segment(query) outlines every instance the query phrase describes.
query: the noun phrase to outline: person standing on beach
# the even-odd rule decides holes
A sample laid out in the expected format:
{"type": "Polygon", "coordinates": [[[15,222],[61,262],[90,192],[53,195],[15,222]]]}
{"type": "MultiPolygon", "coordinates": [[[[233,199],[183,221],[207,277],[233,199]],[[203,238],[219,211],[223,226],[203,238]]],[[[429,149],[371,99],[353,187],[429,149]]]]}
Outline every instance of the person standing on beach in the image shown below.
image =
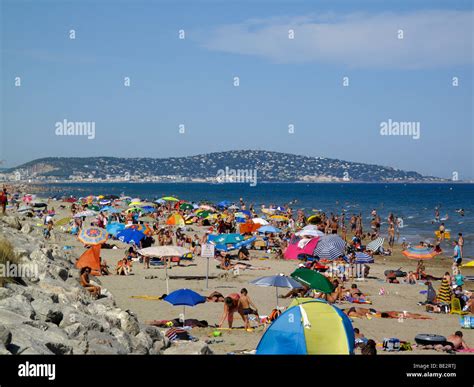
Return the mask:
{"type": "Polygon", "coordinates": [[[393,249],[395,237],[395,231],[394,224],[390,222],[388,230],[389,240],[389,247],[393,249]]]}
{"type": "Polygon", "coordinates": [[[462,259],[464,257],[463,254],[463,249],[464,241],[462,233],[458,233],[458,245],[460,249],[460,254],[462,259]]]}
{"type": "Polygon", "coordinates": [[[455,263],[459,266],[461,265],[462,261],[462,255],[458,240],[453,242],[454,246],[454,252],[453,259],[455,263]]]}
{"type": "Polygon", "coordinates": [[[7,190],[8,189],[4,188],[3,189],[0,193],[0,203],[2,210],[2,214],[5,215],[6,213],[6,207],[8,203],[8,195],[7,190]]]}
{"type": "Polygon", "coordinates": [[[242,288],[244,289],[241,289],[240,296],[238,304],[238,309],[242,310],[244,321],[245,329],[250,329],[250,326],[249,315],[253,314],[254,315],[258,318],[260,317],[259,316],[257,308],[252,301],[248,295],[248,292],[246,288],[242,288]]]}

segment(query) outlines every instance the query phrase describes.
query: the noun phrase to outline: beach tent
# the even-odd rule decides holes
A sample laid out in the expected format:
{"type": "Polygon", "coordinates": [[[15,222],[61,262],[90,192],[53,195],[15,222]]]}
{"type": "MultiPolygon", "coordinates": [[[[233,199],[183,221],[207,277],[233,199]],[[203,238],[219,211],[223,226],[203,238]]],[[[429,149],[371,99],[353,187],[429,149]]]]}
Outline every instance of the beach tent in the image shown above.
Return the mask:
{"type": "Polygon", "coordinates": [[[352,322],[342,311],[322,300],[312,299],[300,300],[293,304],[273,322],[263,335],[256,349],[257,355],[279,355],[316,354],[354,354],[354,336],[352,322]]]}
{"type": "Polygon", "coordinates": [[[287,260],[298,260],[298,255],[303,254],[312,256],[314,255],[314,251],[318,244],[320,237],[308,239],[306,243],[303,239],[297,238],[293,238],[290,242],[284,253],[284,258],[287,260]]]}
{"type": "Polygon", "coordinates": [[[184,218],[179,214],[176,214],[176,213],[172,215],[167,219],[166,224],[169,225],[184,226],[185,224],[184,218]]]}
{"type": "Polygon", "coordinates": [[[101,275],[100,266],[100,257],[101,245],[93,245],[88,249],[81,255],[76,263],[76,268],[81,269],[84,267],[91,267],[91,274],[97,276],[101,275]]]}

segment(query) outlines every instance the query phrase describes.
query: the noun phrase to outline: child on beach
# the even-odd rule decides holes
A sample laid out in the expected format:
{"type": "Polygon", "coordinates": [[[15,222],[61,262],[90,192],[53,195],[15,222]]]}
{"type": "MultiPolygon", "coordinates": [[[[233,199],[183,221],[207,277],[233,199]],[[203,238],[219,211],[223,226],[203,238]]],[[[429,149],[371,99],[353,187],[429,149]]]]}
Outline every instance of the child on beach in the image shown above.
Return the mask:
{"type": "Polygon", "coordinates": [[[252,301],[248,295],[248,292],[246,288],[242,288],[240,294],[240,296],[238,306],[240,310],[241,308],[244,318],[245,329],[249,329],[250,327],[249,315],[255,315],[259,320],[259,316],[257,308],[252,301]]]}

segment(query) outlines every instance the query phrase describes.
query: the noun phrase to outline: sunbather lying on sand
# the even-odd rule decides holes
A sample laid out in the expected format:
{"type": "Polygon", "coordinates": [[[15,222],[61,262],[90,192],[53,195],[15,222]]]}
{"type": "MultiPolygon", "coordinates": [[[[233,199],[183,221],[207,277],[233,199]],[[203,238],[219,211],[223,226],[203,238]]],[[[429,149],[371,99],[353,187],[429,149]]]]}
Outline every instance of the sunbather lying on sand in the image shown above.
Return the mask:
{"type": "Polygon", "coordinates": [[[207,302],[224,302],[225,297],[219,292],[215,291],[214,290],[207,298],[207,302]]]}
{"type": "Polygon", "coordinates": [[[431,319],[431,317],[415,313],[404,312],[400,311],[392,311],[378,312],[372,308],[368,308],[350,307],[352,308],[342,310],[347,316],[352,317],[361,318],[371,316],[381,318],[389,318],[398,319],[402,314],[404,318],[418,319],[425,320],[431,319]]]}

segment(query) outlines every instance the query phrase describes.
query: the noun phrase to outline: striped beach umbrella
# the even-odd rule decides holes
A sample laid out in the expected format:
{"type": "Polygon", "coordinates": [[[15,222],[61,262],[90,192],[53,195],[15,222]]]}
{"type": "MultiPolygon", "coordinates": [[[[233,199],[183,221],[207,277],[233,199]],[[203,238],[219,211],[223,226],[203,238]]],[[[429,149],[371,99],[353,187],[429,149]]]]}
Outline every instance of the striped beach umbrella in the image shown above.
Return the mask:
{"type": "Polygon", "coordinates": [[[439,253],[430,248],[429,248],[422,246],[414,246],[416,247],[411,247],[403,251],[402,252],[403,255],[410,259],[422,260],[431,259],[437,255],[439,255],[439,253]]]}
{"type": "MultiPolygon", "coordinates": [[[[374,258],[371,256],[365,253],[361,252],[356,252],[355,255],[355,263],[358,264],[363,264],[374,263],[374,258]]],[[[349,256],[345,256],[344,259],[346,262],[350,262],[350,258],[349,256]]]]}
{"type": "Polygon", "coordinates": [[[366,250],[369,250],[375,253],[376,252],[381,248],[379,247],[383,247],[384,239],[385,238],[379,237],[372,241],[367,245],[366,250]]]}
{"type": "Polygon", "coordinates": [[[105,243],[108,235],[105,229],[100,228],[96,227],[90,227],[81,229],[78,235],[78,240],[87,245],[97,245],[105,243]]]}
{"type": "Polygon", "coordinates": [[[333,260],[344,254],[346,243],[344,240],[337,235],[325,235],[319,239],[319,241],[314,251],[314,255],[317,255],[319,258],[324,259],[333,260]]]}
{"type": "Polygon", "coordinates": [[[89,217],[97,215],[96,212],[90,210],[86,210],[86,211],[79,212],[74,215],[74,218],[89,217]]]}

